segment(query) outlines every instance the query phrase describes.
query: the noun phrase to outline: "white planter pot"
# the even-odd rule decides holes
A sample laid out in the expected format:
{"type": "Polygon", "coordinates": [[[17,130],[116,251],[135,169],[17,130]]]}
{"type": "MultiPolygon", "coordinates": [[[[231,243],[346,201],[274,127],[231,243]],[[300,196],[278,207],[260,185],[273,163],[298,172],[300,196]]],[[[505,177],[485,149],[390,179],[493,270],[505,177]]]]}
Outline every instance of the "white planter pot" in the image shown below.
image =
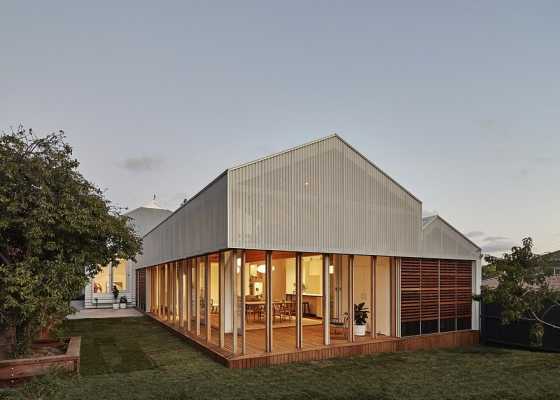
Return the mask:
{"type": "Polygon", "coordinates": [[[120,303],[120,307],[121,309],[125,309],[126,307],[126,303],[120,303]]]}
{"type": "Polygon", "coordinates": [[[365,336],[366,334],[366,325],[354,325],[354,335],[357,336],[365,336]]]}
{"type": "Polygon", "coordinates": [[[118,310],[119,308],[119,304],[117,303],[113,303],[112,307],[114,310],[118,310]]]}

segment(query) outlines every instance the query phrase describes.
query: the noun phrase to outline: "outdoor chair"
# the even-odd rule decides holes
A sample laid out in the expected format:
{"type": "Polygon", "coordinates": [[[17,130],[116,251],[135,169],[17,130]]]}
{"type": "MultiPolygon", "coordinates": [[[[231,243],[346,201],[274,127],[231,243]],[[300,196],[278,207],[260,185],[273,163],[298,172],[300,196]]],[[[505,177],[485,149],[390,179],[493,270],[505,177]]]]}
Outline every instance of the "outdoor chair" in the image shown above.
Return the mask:
{"type": "Polygon", "coordinates": [[[332,318],[331,317],[330,324],[330,325],[333,329],[333,334],[340,334],[340,330],[345,339],[348,338],[348,313],[344,313],[342,317],[332,318]]]}

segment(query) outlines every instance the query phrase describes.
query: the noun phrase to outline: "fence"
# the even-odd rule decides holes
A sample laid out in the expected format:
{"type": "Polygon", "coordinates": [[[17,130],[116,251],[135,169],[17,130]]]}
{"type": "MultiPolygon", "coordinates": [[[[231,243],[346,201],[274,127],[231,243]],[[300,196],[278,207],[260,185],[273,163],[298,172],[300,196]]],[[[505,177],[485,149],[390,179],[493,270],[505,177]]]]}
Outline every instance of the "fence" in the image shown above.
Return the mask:
{"type": "MultiPolygon", "coordinates": [[[[522,320],[506,325],[502,325],[500,317],[501,315],[501,307],[496,304],[483,304],[481,306],[481,342],[498,344],[556,352],[560,352],[560,329],[555,329],[545,325],[542,340],[542,344],[537,346],[532,345],[531,331],[535,323],[529,320],[522,320]]],[[[555,309],[551,310],[547,316],[547,322],[560,326],[560,307],[556,307],[555,309]]]]}

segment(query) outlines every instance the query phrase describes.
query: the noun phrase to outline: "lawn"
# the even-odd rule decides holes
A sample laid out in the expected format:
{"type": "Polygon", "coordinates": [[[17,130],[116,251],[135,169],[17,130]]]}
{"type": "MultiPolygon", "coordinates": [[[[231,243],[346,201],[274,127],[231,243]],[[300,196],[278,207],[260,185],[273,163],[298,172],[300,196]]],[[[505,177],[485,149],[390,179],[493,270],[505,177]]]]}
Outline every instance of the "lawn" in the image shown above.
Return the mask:
{"type": "Polygon", "coordinates": [[[138,318],[68,321],[66,327],[69,334],[82,336],[81,377],[50,376],[36,380],[17,390],[0,390],[0,398],[15,399],[225,399],[340,399],[346,398],[373,399],[547,399],[560,398],[560,354],[542,353],[485,347],[474,347],[466,349],[387,354],[244,370],[230,370],[214,362],[202,353],[147,318],[138,318]]]}

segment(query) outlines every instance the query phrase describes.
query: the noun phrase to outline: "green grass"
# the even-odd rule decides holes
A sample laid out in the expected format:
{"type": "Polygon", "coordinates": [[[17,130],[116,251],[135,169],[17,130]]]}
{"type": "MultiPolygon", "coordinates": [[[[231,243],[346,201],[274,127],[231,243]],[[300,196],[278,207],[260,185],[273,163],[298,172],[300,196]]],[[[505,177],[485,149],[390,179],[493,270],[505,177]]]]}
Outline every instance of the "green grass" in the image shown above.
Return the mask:
{"type": "Polygon", "coordinates": [[[208,357],[147,318],[118,319],[69,321],[66,326],[69,334],[82,336],[81,377],[71,377],[54,375],[38,379],[17,390],[0,390],[0,398],[19,399],[229,399],[338,399],[350,398],[373,399],[560,399],[560,354],[554,354],[481,347],[465,349],[386,354],[256,369],[230,370],[212,361],[208,357]]]}

